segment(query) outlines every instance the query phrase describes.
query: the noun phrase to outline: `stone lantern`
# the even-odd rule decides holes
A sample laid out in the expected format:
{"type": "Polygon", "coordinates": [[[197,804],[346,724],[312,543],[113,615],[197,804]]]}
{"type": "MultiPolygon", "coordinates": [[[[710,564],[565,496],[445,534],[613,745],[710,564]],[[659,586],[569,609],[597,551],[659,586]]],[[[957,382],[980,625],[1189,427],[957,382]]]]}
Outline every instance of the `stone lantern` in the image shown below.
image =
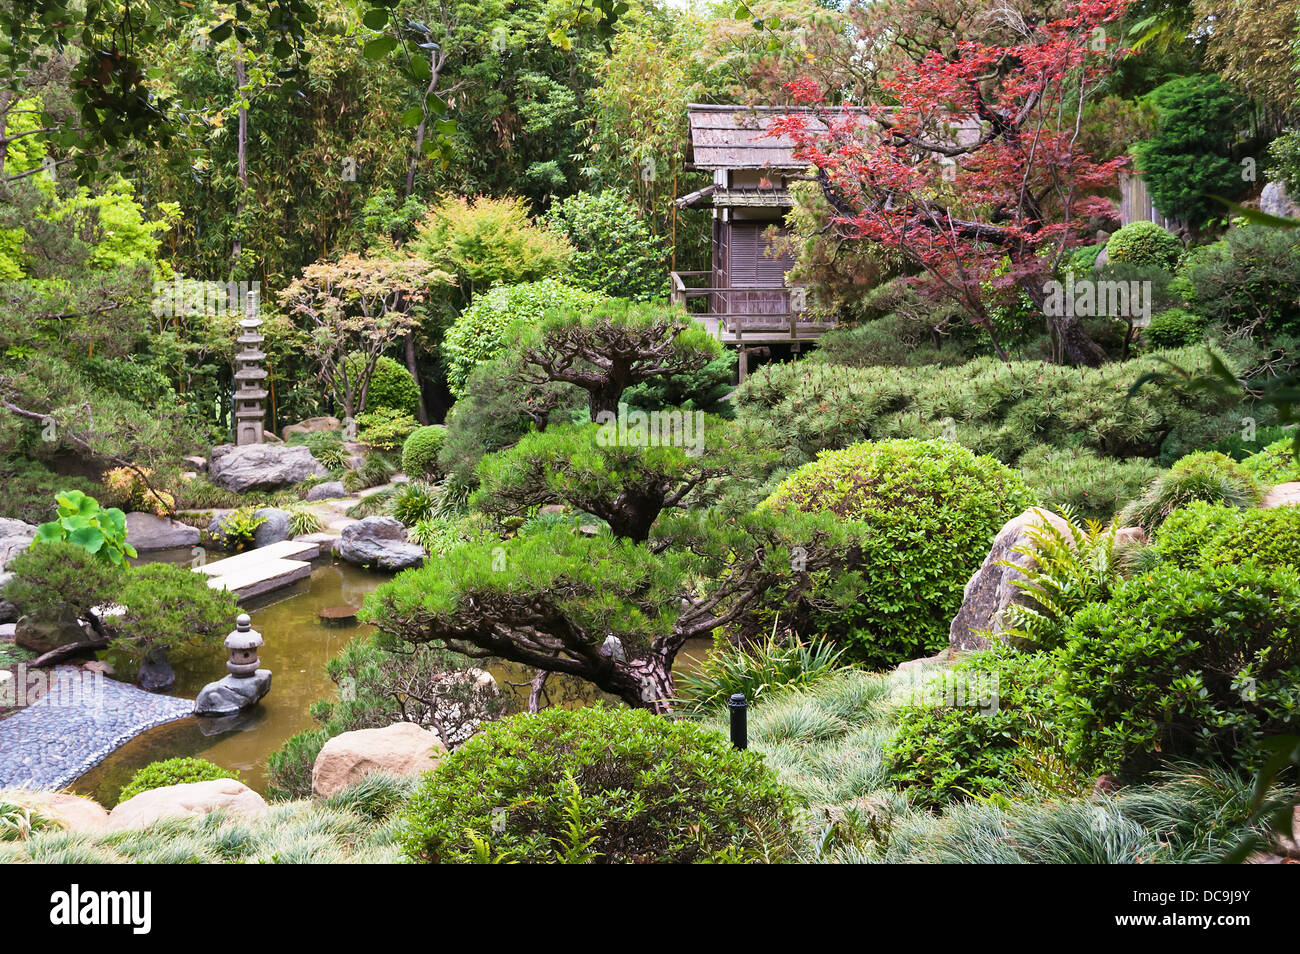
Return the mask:
{"type": "Polygon", "coordinates": [[[205,716],[231,716],[251,707],[269,692],[272,673],[259,667],[258,648],[264,644],[261,634],[251,628],[251,618],[246,614],[240,614],[236,621],[236,629],[225,638],[225,645],[229,652],[227,664],[228,674],[220,680],[209,684],[202,689],[195,700],[194,714],[205,716]]]}
{"type": "Polygon", "coordinates": [[[259,316],[259,303],[255,293],[250,296],[245,317],[239,321],[242,332],[237,341],[242,346],[235,359],[238,366],[234,373],[234,415],[236,423],[236,446],[263,443],[265,409],[263,404],[268,395],[263,385],[269,374],[263,366],[267,354],[260,349],[264,338],[259,332],[262,322],[259,316]]]}

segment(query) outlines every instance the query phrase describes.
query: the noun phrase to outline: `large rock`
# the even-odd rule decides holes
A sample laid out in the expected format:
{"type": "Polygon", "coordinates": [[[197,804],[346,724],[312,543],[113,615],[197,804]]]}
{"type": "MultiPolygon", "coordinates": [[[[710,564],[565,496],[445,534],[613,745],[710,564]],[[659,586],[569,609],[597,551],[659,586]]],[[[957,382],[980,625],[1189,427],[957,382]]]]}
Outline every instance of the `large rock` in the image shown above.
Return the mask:
{"type": "Polygon", "coordinates": [[[1018,568],[1031,567],[1033,557],[1013,551],[1017,546],[1033,543],[1026,531],[1036,525],[1049,524],[1068,534],[1068,523],[1058,515],[1038,508],[1031,508],[1008,522],[999,530],[989,554],[966,585],[962,604],[950,627],[950,650],[965,651],[986,648],[991,644],[984,632],[995,634],[1002,632],[1002,615],[1008,606],[1023,601],[1023,591],[1012,583],[1026,578],[1018,568]],[[1003,560],[1015,566],[1002,566],[1003,560]]]}
{"type": "Polygon", "coordinates": [[[288,425],[281,430],[282,440],[289,441],[294,434],[301,434],[336,431],[343,431],[343,424],[338,418],[330,416],[307,418],[297,423],[288,425]]]}
{"type": "Polygon", "coordinates": [[[254,516],[262,518],[263,522],[259,525],[254,534],[254,547],[264,547],[288,539],[290,535],[290,516],[288,512],[280,508],[259,508],[254,512],[254,516]]]}
{"type": "Polygon", "coordinates": [[[29,547],[37,531],[37,527],[20,520],[7,518],[0,518],[0,571],[3,571],[12,558],[29,547]]]}
{"type": "Polygon", "coordinates": [[[218,487],[240,493],[252,490],[272,490],[295,484],[314,476],[324,476],[328,473],[325,467],[316,460],[306,446],[252,444],[243,446],[225,445],[213,448],[208,467],[210,481],[218,487]]]}
{"type": "Polygon", "coordinates": [[[312,773],[312,791],[315,796],[328,797],[353,785],[369,775],[378,773],[401,776],[417,776],[434,768],[446,749],[436,733],[409,722],[399,722],[385,728],[360,730],[343,733],[328,740],[317,756],[312,773]]]}
{"type": "Polygon", "coordinates": [[[269,810],[263,798],[241,782],[233,779],[215,780],[182,784],[153,789],[142,792],[115,807],[109,815],[108,826],[110,831],[141,828],[163,819],[174,818],[198,818],[218,809],[250,817],[264,816],[269,810]]]}
{"type": "Polygon", "coordinates": [[[253,676],[243,677],[228,674],[220,680],[205,685],[196,698],[193,713],[200,716],[223,717],[234,715],[253,706],[270,691],[272,677],[271,670],[257,669],[253,676]]]}
{"type": "Polygon", "coordinates": [[[1300,204],[1288,194],[1285,184],[1280,181],[1271,181],[1266,184],[1261,192],[1259,203],[1259,210],[1266,214],[1286,218],[1295,218],[1300,217],[1300,204]]]}
{"type": "Polygon", "coordinates": [[[1261,504],[1262,508],[1276,508],[1274,507],[1300,505],[1300,482],[1288,482],[1271,487],[1261,504]]]}
{"type": "Polygon", "coordinates": [[[326,481],[310,488],[307,493],[305,499],[309,502],[346,497],[348,493],[342,481],[326,481]]]}
{"type": "Polygon", "coordinates": [[[371,516],[360,520],[343,528],[339,540],[336,544],[336,551],[340,558],[353,564],[395,571],[419,565],[427,555],[422,547],[407,541],[406,529],[400,521],[391,516],[371,516]]]}
{"type": "Polygon", "coordinates": [[[82,641],[88,638],[88,634],[79,621],[69,613],[58,620],[38,620],[28,615],[20,618],[16,626],[14,636],[15,644],[19,647],[41,655],[68,644],[82,641]]]}
{"type": "Polygon", "coordinates": [[[100,805],[92,799],[64,793],[41,791],[23,791],[14,795],[20,804],[32,807],[41,814],[59,823],[69,831],[92,834],[103,831],[109,823],[109,813],[100,805]]]}
{"type": "Polygon", "coordinates": [[[193,547],[199,544],[201,535],[199,529],[169,518],[156,516],[145,512],[133,512],[126,515],[127,535],[127,542],[140,552],[193,547]]]}

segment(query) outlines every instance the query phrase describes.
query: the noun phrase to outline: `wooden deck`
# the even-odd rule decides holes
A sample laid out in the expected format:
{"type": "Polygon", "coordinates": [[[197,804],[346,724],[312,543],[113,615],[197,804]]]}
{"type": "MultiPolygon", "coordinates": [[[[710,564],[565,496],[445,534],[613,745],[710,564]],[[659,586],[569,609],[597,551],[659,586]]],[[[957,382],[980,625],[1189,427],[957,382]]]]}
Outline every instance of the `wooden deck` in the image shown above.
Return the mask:
{"type": "Polygon", "coordinates": [[[814,341],[834,325],[809,316],[803,307],[805,290],[798,286],[723,288],[687,284],[687,280],[709,279],[710,272],[672,272],[670,297],[673,302],[682,306],[716,338],[724,344],[743,348],[747,344],[759,344],[814,341]],[[691,300],[705,298],[705,309],[692,311],[691,300]]]}

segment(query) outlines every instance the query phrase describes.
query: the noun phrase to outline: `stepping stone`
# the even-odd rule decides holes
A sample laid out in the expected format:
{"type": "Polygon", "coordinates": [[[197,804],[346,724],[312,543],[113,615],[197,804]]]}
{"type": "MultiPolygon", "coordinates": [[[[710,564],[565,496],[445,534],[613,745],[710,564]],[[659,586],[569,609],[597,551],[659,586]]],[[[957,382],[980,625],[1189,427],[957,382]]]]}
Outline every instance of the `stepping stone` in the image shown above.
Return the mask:
{"type": "Polygon", "coordinates": [[[295,540],[285,540],[263,547],[247,551],[234,556],[207,563],[194,569],[212,576],[220,576],[244,571],[247,567],[276,560],[309,560],[317,558],[320,554],[320,544],[295,540]]]}
{"type": "Polygon", "coordinates": [[[300,580],[310,578],[312,571],[312,564],[298,560],[275,559],[238,567],[222,575],[211,577],[208,582],[211,588],[232,591],[241,600],[287,586],[300,580]]]}

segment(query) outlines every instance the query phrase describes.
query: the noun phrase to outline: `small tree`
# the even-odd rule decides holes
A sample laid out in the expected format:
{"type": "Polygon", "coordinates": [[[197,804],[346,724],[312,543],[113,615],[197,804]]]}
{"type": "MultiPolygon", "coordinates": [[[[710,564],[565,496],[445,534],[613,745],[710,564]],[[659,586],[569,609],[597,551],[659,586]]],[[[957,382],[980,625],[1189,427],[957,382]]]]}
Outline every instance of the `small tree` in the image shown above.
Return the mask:
{"type": "Polygon", "coordinates": [[[341,407],[346,418],[352,418],[365,407],[367,391],[374,368],[382,354],[418,326],[418,318],[412,312],[415,305],[426,299],[430,286],[451,284],[451,276],[423,259],[385,259],[348,255],[335,262],[316,262],[306,268],[279,297],[293,318],[306,325],[310,350],[317,364],[321,380],[341,407]]]}
{"type": "Polygon", "coordinates": [[[558,311],[547,316],[537,327],[524,348],[520,374],[524,380],[537,386],[559,381],[574,385],[588,392],[591,418],[595,422],[602,412],[616,413],[624,390],[647,380],[698,371],[721,354],[721,344],[683,312],[657,305],[637,304],[614,298],[585,313],[558,311]]]}

